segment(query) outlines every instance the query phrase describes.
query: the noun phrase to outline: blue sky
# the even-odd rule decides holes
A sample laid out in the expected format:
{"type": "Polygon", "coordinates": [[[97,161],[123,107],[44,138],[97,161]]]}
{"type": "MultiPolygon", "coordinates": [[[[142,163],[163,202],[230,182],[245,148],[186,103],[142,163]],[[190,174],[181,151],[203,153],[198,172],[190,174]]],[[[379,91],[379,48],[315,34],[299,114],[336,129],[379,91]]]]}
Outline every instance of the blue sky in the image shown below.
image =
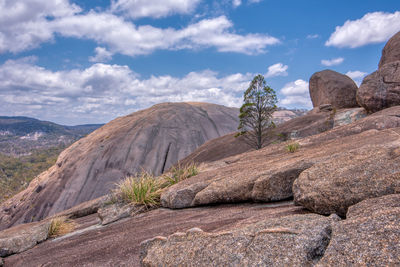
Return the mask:
{"type": "Polygon", "coordinates": [[[242,95],[252,78],[259,73],[265,75],[268,84],[277,91],[280,106],[292,108],[312,108],[308,92],[308,80],[313,73],[328,68],[348,75],[359,84],[364,76],[376,70],[383,46],[390,37],[400,30],[400,3],[396,0],[309,1],[287,0],[275,1],[267,0],[86,0],[2,0],[0,4],[0,115],[14,116],[18,115],[34,117],[68,125],[88,123],[102,123],[161,102],[192,101],[202,101],[239,107],[242,101],[242,95]]]}

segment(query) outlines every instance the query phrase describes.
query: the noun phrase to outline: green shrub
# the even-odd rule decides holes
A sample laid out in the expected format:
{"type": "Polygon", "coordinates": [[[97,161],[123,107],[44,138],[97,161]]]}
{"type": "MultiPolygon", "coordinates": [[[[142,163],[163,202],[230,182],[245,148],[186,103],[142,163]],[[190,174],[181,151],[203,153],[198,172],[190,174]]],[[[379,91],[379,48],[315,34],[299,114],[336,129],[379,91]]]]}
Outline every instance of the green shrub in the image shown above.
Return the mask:
{"type": "Polygon", "coordinates": [[[56,217],[51,220],[50,228],[49,226],[48,236],[51,237],[56,237],[64,235],[71,232],[75,229],[77,225],[74,221],[66,219],[65,217],[56,217]]]}
{"type": "Polygon", "coordinates": [[[299,148],[300,147],[299,143],[295,142],[296,143],[291,143],[286,146],[287,151],[291,153],[292,153],[296,152],[299,148]]]}
{"type": "Polygon", "coordinates": [[[179,163],[175,166],[173,166],[169,172],[161,177],[163,181],[162,186],[163,188],[171,186],[179,182],[189,178],[198,174],[199,172],[198,167],[194,163],[183,166],[179,163]]]}
{"type": "Polygon", "coordinates": [[[155,177],[147,172],[143,172],[135,176],[130,176],[126,178],[117,184],[117,187],[114,191],[114,195],[119,199],[126,203],[139,204],[144,205],[148,207],[158,206],[160,202],[161,186],[159,181],[157,181],[155,177]]]}

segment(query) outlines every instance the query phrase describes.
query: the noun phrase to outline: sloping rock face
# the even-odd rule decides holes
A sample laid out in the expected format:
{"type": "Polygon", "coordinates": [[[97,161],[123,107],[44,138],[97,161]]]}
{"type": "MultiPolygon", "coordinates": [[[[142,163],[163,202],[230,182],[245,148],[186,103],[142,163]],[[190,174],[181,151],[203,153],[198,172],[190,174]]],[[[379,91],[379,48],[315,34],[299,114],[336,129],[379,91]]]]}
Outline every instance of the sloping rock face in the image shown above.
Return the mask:
{"type": "Polygon", "coordinates": [[[343,108],[350,108],[358,106],[356,99],[356,93],[358,88],[354,81],[347,76],[331,70],[323,70],[325,71],[318,72],[312,75],[309,82],[310,96],[314,107],[319,107],[320,105],[329,104],[333,107],[338,109],[343,108]]]}
{"type": "Polygon", "coordinates": [[[74,206],[85,201],[99,197],[108,193],[115,183],[125,176],[133,174],[144,169],[158,175],[170,166],[186,156],[206,141],[236,131],[238,123],[238,109],[204,103],[165,103],[116,119],[82,139],[72,145],[61,154],[55,165],[32,181],[28,188],[0,206],[0,230],[14,224],[38,220],[74,206]]]}
{"type": "Polygon", "coordinates": [[[400,105],[400,31],[388,41],[382,52],[382,56],[379,65],[379,69],[373,73],[365,77],[360,87],[357,92],[357,100],[360,105],[370,112],[376,112],[385,108],[393,106],[400,105]]]}
{"type": "Polygon", "coordinates": [[[158,237],[141,243],[141,264],[146,267],[155,266],[226,266],[229,262],[229,266],[311,266],[321,258],[330,240],[332,222],[339,218],[333,216],[329,218],[313,214],[307,215],[295,215],[261,222],[231,231],[212,233],[207,233],[198,228],[191,229],[185,233],[176,233],[168,237],[158,237]]]}
{"type": "Polygon", "coordinates": [[[347,219],[333,224],[332,235],[329,245],[325,252],[324,256],[317,266],[400,266],[400,195],[389,195],[384,197],[369,199],[352,206],[347,213],[347,219]]]}
{"type": "MultiPolygon", "coordinates": [[[[400,129],[376,130],[388,128],[400,127],[400,107],[393,107],[360,120],[351,124],[339,127],[317,135],[297,140],[300,145],[300,149],[294,153],[287,152],[286,147],[287,143],[274,144],[260,150],[245,153],[203,165],[200,174],[177,184],[167,189],[161,196],[161,202],[164,207],[175,208],[182,208],[215,203],[227,203],[249,201],[262,201],[281,200],[293,196],[292,185],[301,173],[318,163],[333,162],[343,156],[348,158],[348,162],[344,161],[340,168],[346,168],[346,165],[355,164],[347,153],[360,154],[359,149],[365,149],[372,153],[367,155],[373,160],[375,154],[374,149],[382,151],[376,162],[370,162],[375,166],[381,162],[383,166],[396,168],[397,152],[393,148],[400,145],[400,129]],[[390,164],[385,161],[389,160],[390,164]]],[[[372,178],[381,174],[389,178],[388,170],[382,167],[369,177],[370,186],[376,186],[376,192],[369,193],[363,196],[367,197],[390,193],[390,191],[378,187],[378,179],[372,178]]],[[[348,198],[362,200],[362,197],[357,198],[357,190],[351,188],[354,192],[348,191],[348,198]]],[[[381,186],[392,186],[396,183],[393,176],[392,183],[381,181],[381,186]]],[[[360,179],[364,179],[361,174],[353,173],[360,179]]],[[[312,193],[313,188],[311,187],[305,190],[312,193]]],[[[349,201],[350,205],[356,203],[349,201]]],[[[369,160],[364,157],[365,162],[369,160]]],[[[338,204],[332,202],[333,206],[338,204]]]]}

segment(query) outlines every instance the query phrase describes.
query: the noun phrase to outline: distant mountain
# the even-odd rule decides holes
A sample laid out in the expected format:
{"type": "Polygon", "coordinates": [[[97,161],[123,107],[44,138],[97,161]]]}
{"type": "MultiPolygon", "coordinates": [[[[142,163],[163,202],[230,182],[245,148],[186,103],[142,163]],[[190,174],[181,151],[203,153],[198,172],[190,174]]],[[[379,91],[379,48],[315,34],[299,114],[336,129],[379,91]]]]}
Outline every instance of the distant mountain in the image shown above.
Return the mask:
{"type": "Polygon", "coordinates": [[[13,156],[29,155],[33,150],[44,149],[57,146],[65,146],[70,144],[93,131],[102,126],[102,124],[79,125],[75,126],[65,126],[50,122],[27,117],[14,117],[0,116],[0,153],[13,156]]]}

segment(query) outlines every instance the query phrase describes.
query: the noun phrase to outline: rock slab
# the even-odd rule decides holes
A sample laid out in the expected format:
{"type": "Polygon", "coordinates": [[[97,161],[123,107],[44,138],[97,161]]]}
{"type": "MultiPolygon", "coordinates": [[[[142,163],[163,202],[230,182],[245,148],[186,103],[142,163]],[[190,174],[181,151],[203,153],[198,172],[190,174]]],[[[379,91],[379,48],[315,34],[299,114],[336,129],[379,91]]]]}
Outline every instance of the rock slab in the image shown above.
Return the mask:
{"type": "Polygon", "coordinates": [[[314,107],[318,107],[322,105],[330,104],[332,107],[337,109],[358,107],[358,104],[356,100],[356,93],[358,88],[354,81],[347,76],[331,70],[325,70],[313,74],[310,79],[309,84],[309,90],[311,99],[314,107]]]}
{"type": "Polygon", "coordinates": [[[311,266],[320,260],[330,240],[332,222],[338,220],[338,216],[326,217],[313,214],[282,217],[278,219],[272,219],[229,231],[213,233],[207,233],[198,228],[191,229],[185,233],[178,232],[168,237],[158,237],[145,241],[141,245],[141,264],[146,267],[155,266],[229,266],[265,266],[311,266]]]}
{"type": "Polygon", "coordinates": [[[130,217],[141,212],[145,211],[147,209],[142,205],[124,204],[118,203],[114,203],[116,204],[107,205],[100,208],[99,208],[98,212],[97,212],[100,219],[102,225],[106,225],[124,218],[130,217]]]}
{"type": "Polygon", "coordinates": [[[0,257],[5,257],[13,254],[20,253],[29,249],[33,247],[37,244],[47,239],[48,237],[48,233],[51,222],[49,221],[42,221],[42,222],[26,224],[21,225],[8,229],[4,231],[0,232],[0,257]]]}
{"type": "Polygon", "coordinates": [[[348,207],[366,199],[400,192],[400,138],[391,142],[390,141],[379,144],[371,144],[365,147],[344,152],[325,161],[318,163],[301,173],[299,177],[293,184],[293,193],[295,203],[317,213],[326,215],[335,213],[345,217],[348,207]]]}
{"type": "Polygon", "coordinates": [[[332,231],[332,237],[323,257],[317,266],[400,266],[400,195],[389,195],[384,197],[369,199],[359,203],[349,208],[347,215],[347,219],[333,224],[332,231]]]}

